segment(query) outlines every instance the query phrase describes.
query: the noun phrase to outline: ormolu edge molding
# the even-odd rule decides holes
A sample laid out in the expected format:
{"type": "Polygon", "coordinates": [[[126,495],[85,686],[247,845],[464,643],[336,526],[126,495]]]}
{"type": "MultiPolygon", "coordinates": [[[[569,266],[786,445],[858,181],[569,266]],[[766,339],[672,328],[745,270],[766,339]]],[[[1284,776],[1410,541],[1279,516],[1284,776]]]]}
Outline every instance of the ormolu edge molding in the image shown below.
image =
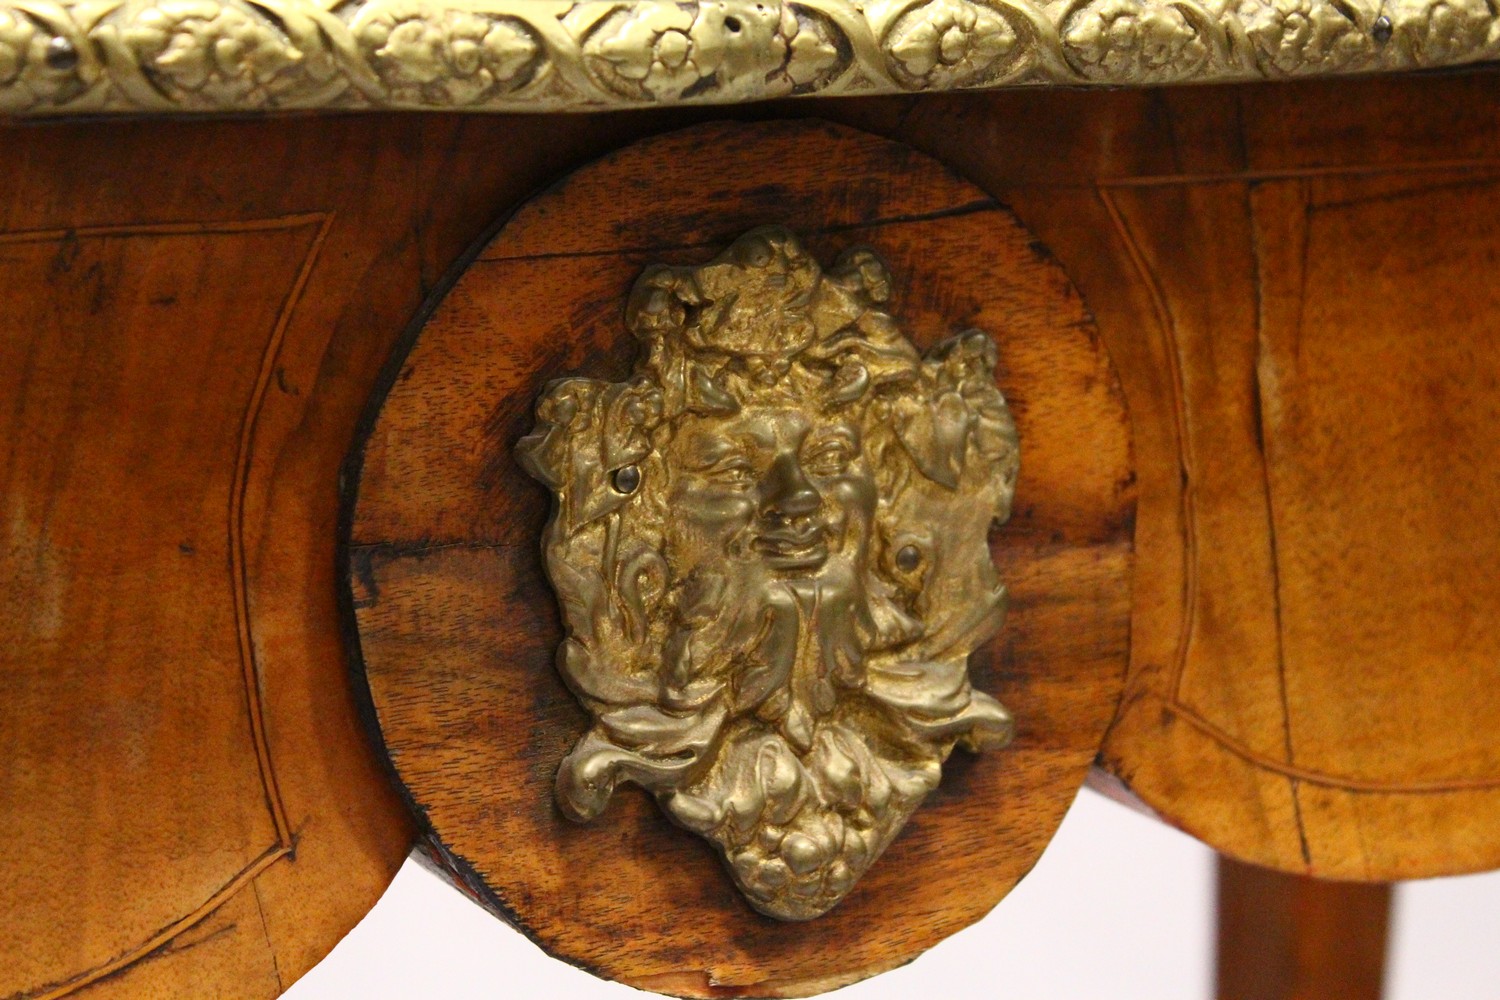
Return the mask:
{"type": "Polygon", "coordinates": [[[1130,85],[1248,80],[1454,66],[1500,58],[1500,17],[1488,0],[840,0],[676,2],[672,0],[345,0],[0,0],[0,114],[43,115],[113,112],[234,112],[303,108],[374,108],[563,111],[678,103],[726,103],[792,95],[854,95],[1030,85],[1130,85]]]}

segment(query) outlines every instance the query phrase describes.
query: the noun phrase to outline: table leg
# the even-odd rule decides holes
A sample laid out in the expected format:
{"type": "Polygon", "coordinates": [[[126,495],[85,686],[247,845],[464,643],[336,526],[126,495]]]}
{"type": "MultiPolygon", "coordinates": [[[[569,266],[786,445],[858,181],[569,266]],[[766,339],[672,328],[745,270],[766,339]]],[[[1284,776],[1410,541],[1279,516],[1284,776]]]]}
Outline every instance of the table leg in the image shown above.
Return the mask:
{"type": "Polygon", "coordinates": [[[1218,863],[1217,997],[1221,1000],[1379,1000],[1383,981],[1391,896],[1390,884],[1325,881],[1249,865],[1221,856],[1218,863]]]}

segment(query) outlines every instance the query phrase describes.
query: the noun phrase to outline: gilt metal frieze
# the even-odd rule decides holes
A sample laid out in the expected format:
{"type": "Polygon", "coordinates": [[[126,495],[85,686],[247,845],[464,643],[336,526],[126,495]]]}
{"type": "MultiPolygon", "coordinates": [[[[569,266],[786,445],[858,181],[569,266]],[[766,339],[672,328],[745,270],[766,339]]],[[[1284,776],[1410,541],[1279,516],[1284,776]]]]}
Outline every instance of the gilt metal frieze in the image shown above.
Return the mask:
{"type": "Polygon", "coordinates": [[[398,108],[512,111],[570,111],[662,104],[734,103],[786,96],[838,96],[1020,86],[1110,86],[1241,81],[1454,67],[1500,59],[1500,7],[1489,0],[463,0],[0,0],[0,114],[57,115],[398,108]]]}
{"type": "Polygon", "coordinates": [[[641,345],[634,373],[622,383],[572,377],[548,385],[537,406],[537,427],[517,448],[522,463],[555,494],[543,544],[546,570],[562,607],[566,632],[558,669],[592,717],[592,726],[560,764],[555,791],[563,812],[580,821],[598,818],[621,781],[642,785],[676,822],[717,845],[736,883],[756,910],[788,920],[810,919],[832,908],[886,848],[940,779],[941,766],[957,743],[973,751],[1007,744],[1014,728],[1005,707],[969,683],[968,655],[1001,628],[1007,597],[987,547],[990,529],[1009,517],[1018,465],[1016,426],[994,379],[996,348],[987,334],[969,330],[919,354],[886,308],[892,277],[872,251],[852,249],[826,270],[783,228],[748,232],[714,261],[699,267],[653,267],[640,278],[627,305],[626,323],[641,345]]]}

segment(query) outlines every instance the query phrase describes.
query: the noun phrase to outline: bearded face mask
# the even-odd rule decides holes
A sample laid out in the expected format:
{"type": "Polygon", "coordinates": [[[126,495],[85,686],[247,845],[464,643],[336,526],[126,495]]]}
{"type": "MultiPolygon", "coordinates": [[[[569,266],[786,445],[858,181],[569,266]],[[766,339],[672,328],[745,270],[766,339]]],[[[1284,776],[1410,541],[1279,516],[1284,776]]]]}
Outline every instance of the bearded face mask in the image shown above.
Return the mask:
{"type": "Polygon", "coordinates": [[[883,264],[869,251],[848,252],[826,273],[785,229],[749,232],[707,266],[648,269],[631,295],[626,321],[643,349],[632,378],[621,383],[572,378],[550,384],[537,405],[537,428],[517,447],[520,461],[555,494],[543,555],[567,627],[558,667],[594,723],[558,768],[557,802],[580,822],[599,817],[622,780],[647,788],[676,822],[716,844],[750,905],[774,918],[813,919],[836,905],[889,844],[941,777],[941,766],[957,743],[976,750],[1008,743],[1013,723],[1001,704],[970,686],[966,659],[1002,625],[1006,597],[988,552],[988,532],[1009,517],[1019,459],[1013,421],[994,380],[995,347],[986,335],[970,330],[920,355],[883,308],[891,282],[883,264]]]}

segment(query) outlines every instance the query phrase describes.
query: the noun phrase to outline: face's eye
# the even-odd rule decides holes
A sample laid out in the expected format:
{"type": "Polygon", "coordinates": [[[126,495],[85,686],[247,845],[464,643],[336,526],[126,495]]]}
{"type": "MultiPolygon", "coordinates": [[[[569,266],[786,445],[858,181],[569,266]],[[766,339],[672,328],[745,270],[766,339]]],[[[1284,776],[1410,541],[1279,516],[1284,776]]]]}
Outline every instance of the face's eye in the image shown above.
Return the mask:
{"type": "Polygon", "coordinates": [[[804,467],[812,474],[822,476],[834,476],[844,474],[854,457],[853,449],[849,442],[839,438],[835,438],[817,443],[811,448],[804,462],[804,467]]]}
{"type": "Polygon", "coordinates": [[[641,474],[639,468],[634,465],[628,465],[614,471],[611,477],[611,484],[616,491],[623,495],[632,495],[638,488],[641,481],[641,474]]]}
{"type": "Polygon", "coordinates": [[[732,459],[715,464],[699,474],[715,484],[736,488],[746,488],[753,485],[756,480],[755,470],[751,463],[743,459],[732,459]]]}

